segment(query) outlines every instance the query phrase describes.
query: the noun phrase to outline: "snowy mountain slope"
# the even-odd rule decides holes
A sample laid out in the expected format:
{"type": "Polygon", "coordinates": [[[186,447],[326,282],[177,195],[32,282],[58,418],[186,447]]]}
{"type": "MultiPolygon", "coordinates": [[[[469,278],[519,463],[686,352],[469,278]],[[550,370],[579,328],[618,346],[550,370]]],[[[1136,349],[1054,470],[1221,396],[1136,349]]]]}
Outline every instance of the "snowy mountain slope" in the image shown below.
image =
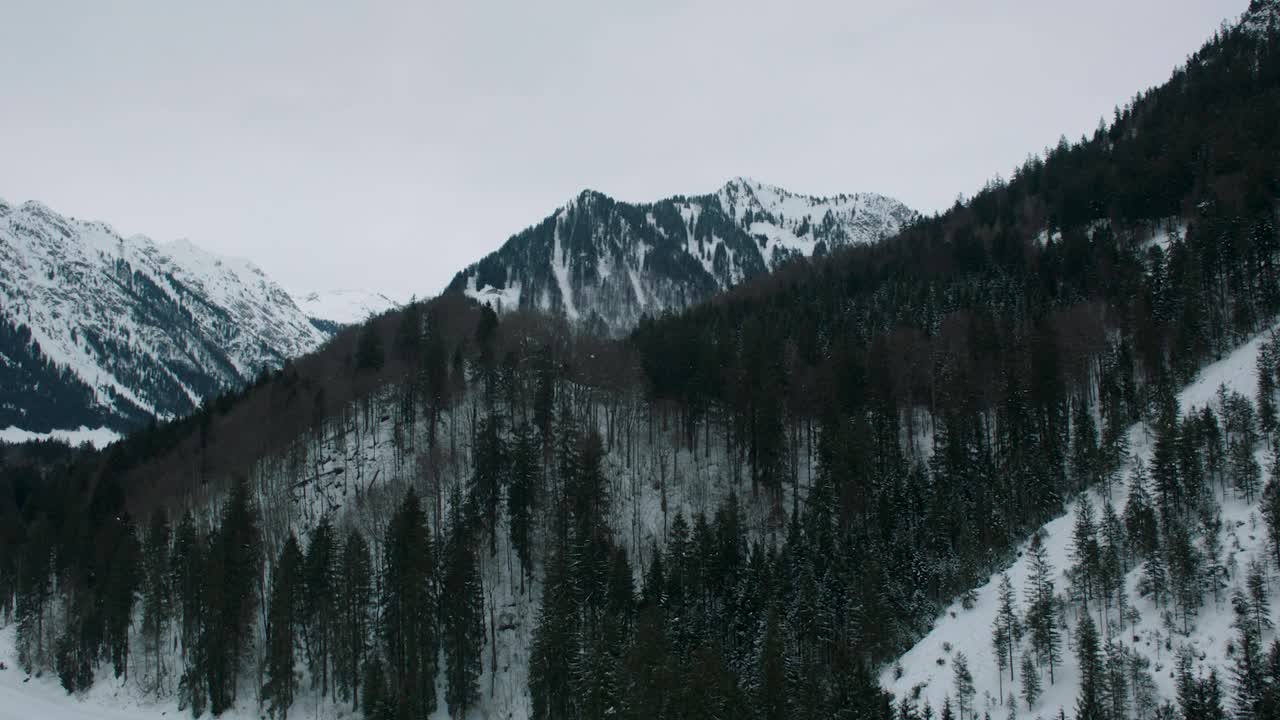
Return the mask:
{"type": "Polygon", "coordinates": [[[310,322],[285,291],[248,261],[212,255],[184,239],[160,245],[143,236],[122,237],[106,224],[65,217],[34,201],[15,206],[0,202],[0,314],[9,333],[0,349],[0,368],[8,389],[0,403],[0,424],[32,431],[104,425],[122,428],[143,422],[147,416],[172,417],[192,411],[203,398],[240,385],[264,369],[316,348],[328,336],[310,322]],[[57,389],[41,376],[56,376],[57,389]]]}
{"type": "MultiPolygon", "coordinates": [[[[898,698],[915,697],[917,708],[928,702],[937,712],[947,697],[955,698],[954,659],[962,652],[967,659],[976,690],[975,710],[1003,718],[1010,713],[1007,701],[1001,706],[999,698],[1014,693],[1018,698],[1017,716],[1053,718],[1062,710],[1073,717],[1081,680],[1072,644],[1079,608],[1069,608],[1063,633],[1062,663],[1056,668],[1052,685],[1047,670],[1041,669],[1042,696],[1030,712],[1021,696],[1022,679],[1010,682],[1008,669],[999,674],[990,636],[999,606],[999,573],[977,589],[970,610],[959,599],[948,608],[930,632],[881,675],[881,684],[898,698]]],[[[1246,502],[1229,489],[1216,492],[1222,519],[1222,544],[1227,568],[1235,568],[1225,591],[1208,595],[1191,632],[1185,636],[1165,625],[1164,611],[1137,591],[1142,569],[1135,567],[1124,577],[1129,596],[1141,619],[1136,624],[1100,631],[1104,643],[1109,637],[1148,659],[1159,702],[1176,702],[1175,654],[1183,644],[1192,648],[1199,659],[1196,671],[1205,674],[1215,667],[1227,690],[1231,687],[1232,645],[1236,640],[1231,602],[1232,588],[1243,585],[1246,565],[1255,557],[1266,563],[1270,557],[1258,500],[1246,502]]],[[[1262,343],[1273,337],[1271,331],[1260,334],[1224,359],[1204,369],[1178,396],[1180,412],[1217,405],[1220,386],[1253,399],[1257,393],[1256,360],[1262,343]]],[[[1071,564],[1073,524],[1080,500],[1069,504],[1065,514],[1042,527],[1040,533],[1051,566],[1055,568],[1054,585],[1060,596],[1071,586],[1065,571],[1071,564]]],[[[1025,543],[1016,562],[1007,570],[1021,610],[1025,611],[1024,591],[1030,572],[1030,560],[1025,543]]],[[[1148,428],[1140,423],[1128,431],[1132,454],[1150,466],[1154,440],[1148,428]]],[[[1110,499],[1122,517],[1127,499],[1127,480],[1134,468],[1126,463],[1110,499]]],[[[1086,496],[1100,518],[1107,498],[1097,489],[1086,496]]],[[[1261,445],[1255,455],[1263,469],[1264,484],[1272,468],[1261,445]]],[[[1270,629],[1262,635],[1264,649],[1277,635],[1270,629]]],[[[1030,648],[1025,638],[1017,651],[1019,660],[1030,648]]],[[[1272,619],[1280,622],[1280,614],[1272,610],[1272,619]]]]}
{"type": "Polygon", "coordinates": [[[678,196],[649,204],[627,204],[587,190],[537,225],[512,237],[503,247],[456,275],[448,289],[494,305],[500,311],[524,309],[558,313],[595,329],[614,334],[627,332],[644,316],[679,310],[793,259],[821,255],[842,246],[875,242],[896,233],[917,215],[897,200],[874,194],[841,195],[825,198],[802,195],[739,177],[712,194],[694,197],[678,196]]]}
{"type": "Polygon", "coordinates": [[[295,304],[306,316],[314,320],[337,325],[353,325],[401,305],[385,295],[373,291],[357,289],[318,291],[292,294],[292,298],[295,304]]]}

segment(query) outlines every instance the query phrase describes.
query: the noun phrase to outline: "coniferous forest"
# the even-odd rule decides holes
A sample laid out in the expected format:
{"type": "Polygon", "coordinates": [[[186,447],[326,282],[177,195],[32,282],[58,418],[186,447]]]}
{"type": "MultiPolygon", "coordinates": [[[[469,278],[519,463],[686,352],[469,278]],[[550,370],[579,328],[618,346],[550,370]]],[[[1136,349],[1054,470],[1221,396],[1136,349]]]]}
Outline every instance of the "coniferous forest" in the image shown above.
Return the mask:
{"type": "Polygon", "coordinates": [[[1276,454],[1279,349],[1273,340],[1259,355],[1257,396],[1230,394],[1194,414],[1180,412],[1175,394],[1205,366],[1276,323],[1280,310],[1280,125],[1280,34],[1237,27],[1220,31],[1163,85],[1137,96],[1088,137],[1060,142],[944,213],[920,220],[892,239],[790,264],[679,315],[646,318],[627,339],[595,338],[551,317],[502,314],[452,294],[386,313],[186,418],[151,427],[99,452],[48,445],[5,448],[0,469],[0,620],[14,625],[23,671],[53,673],[71,694],[113,675],[200,717],[249,706],[283,719],[305,694],[374,718],[466,717],[506,691],[533,718],[977,719],[966,658],[954,657],[954,706],[932,708],[882,691],[878,678],[955,599],[1010,565],[1022,543],[1089,488],[1129,497],[1122,514],[1110,507],[1076,511],[1069,600],[1085,609],[1062,630],[1062,605],[1037,540],[1028,545],[1040,571],[1027,588],[1010,586],[993,638],[1003,675],[1023,677],[1015,707],[1034,718],[1037,695],[1069,653],[1081,671],[1077,719],[1280,717],[1280,645],[1270,639],[1267,575],[1280,569],[1280,483],[1265,478],[1256,453],[1276,454]],[[1242,572],[1248,592],[1235,599],[1237,668],[1205,676],[1178,659],[1178,695],[1167,705],[1138,703],[1137,676],[1105,626],[1125,622],[1123,573],[1141,566],[1146,590],[1185,632],[1219,587],[1212,508],[1216,491],[1259,502],[1270,555],[1242,572]],[[1152,463],[1134,471],[1126,431],[1142,422],[1155,439],[1152,463]]]}

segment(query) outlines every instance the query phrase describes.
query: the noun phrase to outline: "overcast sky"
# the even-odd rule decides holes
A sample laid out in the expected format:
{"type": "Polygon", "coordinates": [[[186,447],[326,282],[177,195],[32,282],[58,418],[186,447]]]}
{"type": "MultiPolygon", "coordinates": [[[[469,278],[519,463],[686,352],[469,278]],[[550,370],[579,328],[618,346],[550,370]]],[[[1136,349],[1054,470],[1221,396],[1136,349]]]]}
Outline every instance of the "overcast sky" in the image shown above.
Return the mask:
{"type": "Polygon", "coordinates": [[[1077,139],[1139,90],[1160,82],[1225,21],[1243,13],[1247,0],[976,0],[645,2],[336,1],[183,3],[114,1],[0,0],[0,196],[14,203],[34,198],[65,214],[107,221],[125,236],[140,232],[162,242],[183,236],[215,252],[250,257],[289,289],[369,288],[400,297],[435,294],[460,270],[587,187],[636,201],[711,191],[738,174],[810,194],[879,191],[927,212],[942,208],[1065,135],[1077,139]]]}

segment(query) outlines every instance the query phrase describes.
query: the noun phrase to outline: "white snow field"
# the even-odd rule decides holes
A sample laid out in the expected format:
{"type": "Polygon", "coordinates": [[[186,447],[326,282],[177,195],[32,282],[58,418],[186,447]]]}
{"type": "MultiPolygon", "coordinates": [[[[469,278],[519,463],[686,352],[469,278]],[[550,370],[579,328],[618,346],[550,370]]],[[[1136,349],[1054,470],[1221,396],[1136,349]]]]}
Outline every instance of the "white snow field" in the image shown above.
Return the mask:
{"type": "Polygon", "coordinates": [[[370,318],[400,306],[401,304],[381,293],[360,289],[338,289],[340,290],[318,291],[291,294],[295,304],[307,317],[331,322],[341,325],[351,325],[361,323],[370,318]]]}
{"type": "MultiPolygon", "coordinates": [[[[938,714],[946,697],[955,695],[952,661],[959,652],[966,656],[977,693],[974,706],[979,715],[988,711],[993,718],[1013,717],[1007,702],[1000,704],[1001,689],[1006,699],[1012,691],[1017,698],[1016,717],[1056,719],[1061,709],[1072,718],[1080,685],[1072,641],[1079,611],[1073,607],[1067,614],[1067,628],[1062,629],[1062,663],[1054,668],[1054,683],[1050,686],[1047,668],[1041,671],[1042,696],[1031,711],[1021,697],[1021,681],[1010,682],[1007,668],[1000,679],[990,638],[998,607],[999,573],[976,590],[976,603],[967,611],[958,599],[940,616],[933,629],[881,675],[881,684],[899,700],[919,688],[918,707],[927,700],[938,714]]],[[[1216,597],[1208,592],[1190,634],[1182,635],[1180,625],[1172,633],[1150,597],[1140,597],[1136,588],[1142,571],[1134,567],[1125,579],[1131,601],[1142,617],[1138,623],[1109,635],[1106,629],[1098,629],[1104,642],[1110,637],[1148,658],[1159,701],[1176,702],[1175,683],[1176,653],[1183,644],[1192,646],[1198,659],[1197,673],[1216,668],[1229,702],[1232,664],[1226,646],[1237,641],[1230,598],[1234,588],[1243,584],[1249,561],[1255,557],[1267,561],[1266,529],[1257,504],[1238,499],[1233,489],[1214,491],[1221,506],[1223,562],[1229,570],[1228,587],[1216,597]]],[[[1224,386],[1254,401],[1257,388],[1255,362],[1260,346],[1276,329],[1257,336],[1220,361],[1203,369],[1196,380],[1179,394],[1180,411],[1217,405],[1218,387],[1224,386]]],[[[1067,505],[1065,514],[1044,526],[1041,532],[1055,575],[1055,589],[1061,596],[1070,585],[1064,573],[1070,563],[1072,529],[1078,500],[1067,505]]],[[[1024,591],[1030,567],[1025,542],[1015,563],[1007,569],[1017,596],[1019,613],[1025,613],[1024,591]]],[[[1155,438],[1140,423],[1129,430],[1130,452],[1149,466],[1155,438]]],[[[1126,464],[1113,487],[1111,501],[1122,516],[1127,495],[1130,466],[1126,464]]],[[[1100,519],[1105,497],[1097,490],[1088,494],[1100,519]]],[[[1270,477],[1270,464],[1260,446],[1256,456],[1263,468],[1263,483],[1270,477]]],[[[1031,651],[1025,637],[1014,661],[1019,664],[1023,653],[1031,651]]],[[[1264,648],[1276,637],[1274,629],[1263,634],[1264,648]]],[[[1268,563],[1269,585],[1276,589],[1274,568],[1268,563]]],[[[1278,618],[1274,602],[1272,616],[1278,618]]]]}
{"type": "Polygon", "coordinates": [[[63,441],[75,446],[87,442],[98,448],[104,447],[114,442],[120,438],[120,434],[108,428],[90,428],[82,426],[74,430],[56,430],[46,433],[37,433],[11,426],[0,430],[0,442],[13,444],[54,439],[63,441]]]}

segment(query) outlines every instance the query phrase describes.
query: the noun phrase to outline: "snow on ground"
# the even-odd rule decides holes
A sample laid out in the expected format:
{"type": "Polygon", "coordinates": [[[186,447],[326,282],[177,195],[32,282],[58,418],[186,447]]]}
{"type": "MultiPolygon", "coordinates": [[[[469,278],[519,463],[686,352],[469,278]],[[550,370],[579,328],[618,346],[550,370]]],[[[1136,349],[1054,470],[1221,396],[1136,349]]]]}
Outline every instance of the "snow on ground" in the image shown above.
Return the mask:
{"type": "Polygon", "coordinates": [[[561,235],[561,227],[563,220],[563,214],[556,217],[553,236],[554,240],[551,259],[551,268],[561,295],[562,306],[566,316],[572,321],[576,321],[579,317],[579,313],[574,303],[572,284],[570,280],[570,260],[567,249],[562,248],[561,235]]]}
{"type": "Polygon", "coordinates": [[[87,441],[97,448],[102,448],[114,442],[120,438],[120,434],[108,428],[89,428],[82,426],[73,430],[56,430],[46,433],[35,433],[12,426],[0,430],[0,441],[13,444],[54,439],[64,441],[74,446],[78,446],[87,441]]]}
{"type": "MultiPolygon", "coordinates": [[[[47,672],[39,676],[30,676],[20,668],[15,648],[16,626],[11,624],[0,629],[0,683],[0,720],[172,720],[192,717],[190,709],[179,709],[172,696],[158,700],[144,693],[134,680],[124,681],[113,677],[109,663],[97,667],[96,681],[88,692],[71,696],[63,689],[55,673],[47,672]]],[[[351,712],[349,703],[316,702],[315,693],[302,692],[290,712],[290,717],[320,720],[335,720],[354,719],[361,716],[351,712]]],[[[266,716],[257,706],[251,691],[237,705],[220,716],[224,720],[257,720],[266,716]]]]}
{"type": "MultiPolygon", "coordinates": [[[[1020,694],[1020,680],[1011,684],[1007,668],[999,678],[990,635],[998,609],[999,573],[976,590],[976,602],[966,611],[959,600],[947,608],[932,630],[893,665],[882,672],[880,683],[900,700],[920,688],[918,705],[926,700],[939,711],[946,696],[955,694],[953,660],[960,652],[966,656],[977,692],[975,708],[1003,718],[1009,710],[999,705],[999,693],[1017,695],[1019,716],[1055,718],[1061,708],[1072,717],[1080,686],[1072,641],[1079,612],[1074,607],[1068,611],[1068,629],[1062,631],[1062,665],[1055,668],[1052,686],[1046,668],[1041,672],[1042,696],[1030,714],[1020,694]]],[[[1186,643],[1193,647],[1204,671],[1216,666],[1225,687],[1230,687],[1230,666],[1226,645],[1236,639],[1230,598],[1233,588],[1243,584],[1247,565],[1254,556],[1266,560],[1265,525],[1257,506],[1236,498],[1233,490],[1215,489],[1215,497],[1221,505],[1223,562],[1231,571],[1226,591],[1207,594],[1192,632],[1187,636],[1169,630],[1151,598],[1140,597],[1136,589],[1141,572],[1134,567],[1126,578],[1130,598],[1142,619],[1134,626],[1125,625],[1113,638],[1148,657],[1160,701],[1175,701],[1174,667],[1177,650],[1186,643]]],[[[1206,368],[1178,395],[1182,412],[1215,403],[1221,384],[1253,400],[1256,395],[1256,357],[1261,343],[1272,335],[1266,331],[1206,368]]],[[[1068,504],[1065,514],[1041,528],[1050,563],[1056,571],[1055,588],[1060,595],[1070,586],[1064,572],[1070,564],[1071,538],[1077,502],[1068,504]]],[[[1019,613],[1026,613],[1024,593],[1030,569],[1025,542],[1015,563],[1007,570],[1017,595],[1019,613]]],[[[1140,423],[1129,430],[1130,450],[1149,465],[1154,439],[1140,423]]],[[[1130,467],[1126,464],[1113,488],[1111,501],[1122,516],[1130,467]]],[[[1097,490],[1088,494],[1100,518],[1105,497],[1097,490]]],[[[1263,483],[1269,478],[1270,467],[1261,447],[1256,456],[1264,470],[1263,483]]],[[[1024,638],[1016,663],[1029,648],[1028,640],[1024,638]]],[[[1275,638],[1274,630],[1263,635],[1264,647],[1275,638]]],[[[1271,584],[1274,592],[1277,581],[1271,568],[1271,584]]]]}
{"type": "Polygon", "coordinates": [[[522,286],[519,281],[509,282],[507,287],[501,289],[486,285],[478,289],[476,287],[476,275],[470,275],[467,281],[467,286],[463,292],[466,296],[474,299],[481,304],[490,304],[496,312],[507,312],[514,311],[519,308],[522,286]]]}

